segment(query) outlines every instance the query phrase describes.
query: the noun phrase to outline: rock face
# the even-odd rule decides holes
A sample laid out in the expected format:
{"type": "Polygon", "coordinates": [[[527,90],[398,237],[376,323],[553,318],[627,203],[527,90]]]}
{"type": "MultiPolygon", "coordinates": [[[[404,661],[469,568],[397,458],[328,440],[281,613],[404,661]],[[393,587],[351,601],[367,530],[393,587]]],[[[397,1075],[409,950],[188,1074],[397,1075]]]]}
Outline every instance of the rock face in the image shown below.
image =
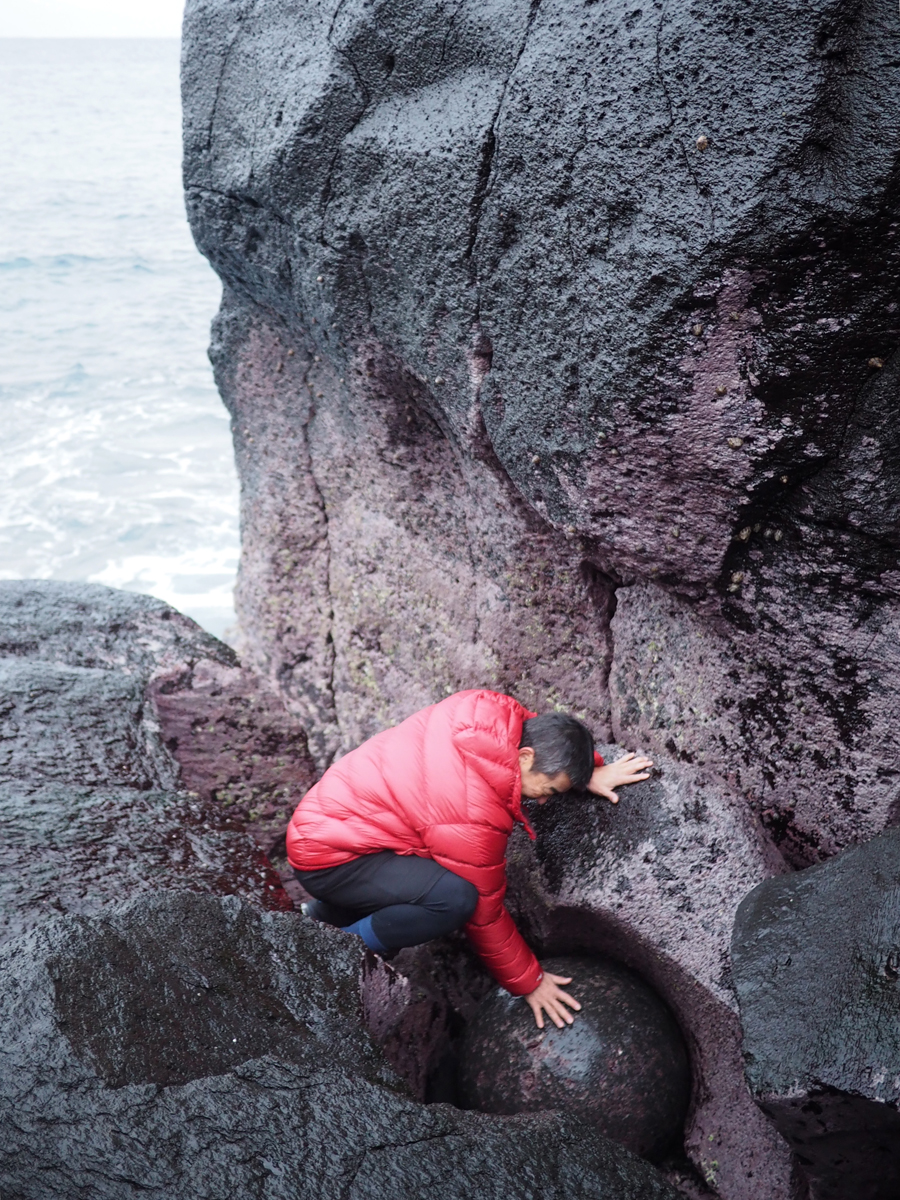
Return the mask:
{"type": "Polygon", "coordinates": [[[787,1200],[794,1186],[790,1154],[747,1099],[727,949],[737,899],[769,875],[821,860],[897,819],[900,570],[896,408],[900,299],[897,295],[900,38],[891,12],[872,0],[707,5],[417,0],[410,6],[360,0],[188,0],[184,33],[185,187],[193,234],[226,285],[211,349],[220,389],[233,417],[245,531],[238,601],[250,657],[306,728],[316,766],[452,689],[485,685],[511,692],[540,712],[560,705],[586,718],[599,736],[654,752],[666,798],[659,827],[643,806],[616,859],[572,829],[586,878],[563,869],[563,846],[523,866],[521,912],[548,951],[614,952],[657,986],[687,1032],[697,1084],[686,1141],[696,1167],[725,1200],[787,1200]],[[578,915],[549,919],[540,903],[578,915]]]}
{"type": "Polygon", "coordinates": [[[246,669],[207,658],[197,662],[160,668],[149,681],[148,692],[154,706],[163,742],[179,765],[181,783],[191,791],[225,809],[249,831],[268,855],[283,851],[285,828],[297,803],[316,778],[302,727],[290,716],[277,696],[262,685],[258,677],[246,669]]]}
{"type": "Polygon", "coordinates": [[[267,908],[289,910],[292,906],[277,874],[251,837],[212,807],[173,791],[140,791],[119,787],[88,788],[62,784],[0,786],[0,944],[59,912],[87,914],[137,895],[166,888],[242,896],[267,908]]]}
{"type": "MultiPolygon", "coordinates": [[[[654,779],[622,790],[618,806],[588,794],[571,793],[554,799],[530,814],[537,836],[535,843],[521,835],[510,845],[510,907],[530,943],[545,954],[609,955],[635,969],[667,1001],[685,1036],[691,1057],[693,1097],[683,1144],[703,1181],[719,1194],[757,1200],[761,1196],[793,1195],[795,1174],[788,1146],[753,1104],[744,1083],[738,1006],[731,975],[729,948],[735,913],[750,881],[760,882],[783,867],[747,810],[709,786],[699,785],[683,766],[670,764],[654,779]]],[[[621,747],[601,746],[607,762],[621,755],[621,747]]]]}
{"type": "Polygon", "coordinates": [[[12,937],[56,911],[86,913],[152,889],[167,887],[239,895],[270,908],[290,909],[291,901],[259,845],[246,832],[247,825],[276,842],[280,825],[312,778],[303,733],[274,696],[238,665],[232,651],[163,603],[146,597],[91,585],[7,582],[0,584],[0,908],[0,940],[12,937]]]}
{"type": "Polygon", "coordinates": [[[630,970],[614,962],[567,957],[543,960],[544,970],[574,980],[566,989],[583,1007],[572,1025],[559,1030],[549,1021],[543,1031],[537,1029],[530,1008],[499,988],[481,1006],[465,1031],[461,1060],[461,1088],[465,1106],[488,1112],[515,1113],[562,1109],[576,1113],[607,1136],[654,1162],[680,1140],[691,1090],[688,1056],[678,1026],[658,996],[630,970]]]}
{"type": "Polygon", "coordinates": [[[369,1200],[388,1196],[508,1199],[522,1194],[523,1180],[548,1200],[676,1200],[676,1194],[654,1169],[589,1129],[557,1115],[502,1118],[419,1105],[408,1097],[359,1022],[361,953],[358,940],[288,914],[265,913],[236,899],[170,893],[140,899],[96,918],[59,917],[0,949],[0,1036],[5,1066],[0,1074],[0,1191],[24,1200],[146,1197],[173,1200],[253,1195],[266,1200],[369,1200]]]}
{"type": "Polygon", "coordinates": [[[735,926],[732,956],[744,1030],[745,1071],[755,1099],[793,1145],[810,1180],[814,1200],[887,1200],[900,1194],[900,1034],[898,988],[900,973],[900,831],[890,831],[819,866],[759,885],[741,904],[735,926]]]}

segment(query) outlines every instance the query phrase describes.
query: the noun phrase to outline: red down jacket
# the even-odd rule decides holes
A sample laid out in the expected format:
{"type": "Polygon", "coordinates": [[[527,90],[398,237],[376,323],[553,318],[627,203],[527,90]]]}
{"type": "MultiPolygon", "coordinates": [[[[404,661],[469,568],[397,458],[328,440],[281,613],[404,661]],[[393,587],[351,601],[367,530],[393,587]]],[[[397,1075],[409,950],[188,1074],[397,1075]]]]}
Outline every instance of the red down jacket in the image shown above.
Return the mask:
{"type": "Polygon", "coordinates": [[[361,855],[387,849],[427,857],[476,885],[480,898],[466,932],[491,973],[512,995],[530,994],[542,977],[541,968],[516,928],[503,903],[506,890],[505,845],[517,820],[535,837],[522,812],[518,751],[523,721],[534,715],[509,696],[482,690],[459,692],[373,737],[335,763],[298,804],[287,833],[287,855],[292,865],[301,870],[316,870],[341,864],[361,855]]]}

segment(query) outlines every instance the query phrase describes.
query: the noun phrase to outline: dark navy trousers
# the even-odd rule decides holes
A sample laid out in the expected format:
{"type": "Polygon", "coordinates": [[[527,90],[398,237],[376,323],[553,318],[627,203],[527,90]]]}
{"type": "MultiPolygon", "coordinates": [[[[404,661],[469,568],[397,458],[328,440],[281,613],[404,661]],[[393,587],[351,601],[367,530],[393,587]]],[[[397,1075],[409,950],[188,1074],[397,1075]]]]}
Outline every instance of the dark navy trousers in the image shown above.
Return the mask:
{"type": "Polygon", "coordinates": [[[312,871],[294,870],[298,882],[318,901],[312,915],[332,925],[346,927],[370,915],[372,928],[382,945],[391,950],[420,944],[458,929],[472,917],[479,894],[473,884],[427,858],[386,851],[367,854],[335,867],[312,871]]]}

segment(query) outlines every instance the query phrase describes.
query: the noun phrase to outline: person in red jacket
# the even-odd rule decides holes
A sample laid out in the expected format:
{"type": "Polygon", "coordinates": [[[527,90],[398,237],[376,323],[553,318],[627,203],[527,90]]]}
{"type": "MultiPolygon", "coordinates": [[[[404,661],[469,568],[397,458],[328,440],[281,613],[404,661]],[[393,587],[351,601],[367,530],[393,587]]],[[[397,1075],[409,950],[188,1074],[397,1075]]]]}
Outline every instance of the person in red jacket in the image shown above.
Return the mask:
{"type": "Polygon", "coordinates": [[[457,693],[375,736],[336,762],[300,801],[286,834],[288,858],[303,888],[316,899],[305,908],[311,917],[358,934],[369,948],[383,955],[442,936],[462,926],[493,977],[511,994],[525,996],[541,1029],[545,1012],[559,1028],[581,1005],[560,987],[572,980],[544,973],[505,909],[507,841],[516,821],[535,836],[521,809],[522,797],[544,803],[551,795],[584,787],[616,804],[616,787],[648,778],[649,759],[630,754],[607,766],[595,751],[592,735],[584,724],[563,712],[536,716],[510,697],[481,689],[457,693]]]}

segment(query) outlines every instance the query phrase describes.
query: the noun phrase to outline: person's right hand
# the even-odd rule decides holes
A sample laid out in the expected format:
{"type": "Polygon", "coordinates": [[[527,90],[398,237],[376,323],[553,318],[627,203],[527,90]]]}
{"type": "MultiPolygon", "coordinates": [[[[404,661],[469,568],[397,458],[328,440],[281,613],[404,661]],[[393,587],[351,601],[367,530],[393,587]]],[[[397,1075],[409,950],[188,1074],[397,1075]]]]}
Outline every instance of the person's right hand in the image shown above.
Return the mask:
{"type": "Polygon", "coordinates": [[[561,1029],[564,1024],[573,1024],[574,1018],[565,1005],[579,1012],[582,1006],[575,998],[560,989],[558,985],[572,983],[572,977],[561,977],[545,972],[538,986],[529,994],[524,997],[534,1014],[536,1023],[539,1029],[544,1029],[544,1010],[556,1026],[561,1029]]]}

